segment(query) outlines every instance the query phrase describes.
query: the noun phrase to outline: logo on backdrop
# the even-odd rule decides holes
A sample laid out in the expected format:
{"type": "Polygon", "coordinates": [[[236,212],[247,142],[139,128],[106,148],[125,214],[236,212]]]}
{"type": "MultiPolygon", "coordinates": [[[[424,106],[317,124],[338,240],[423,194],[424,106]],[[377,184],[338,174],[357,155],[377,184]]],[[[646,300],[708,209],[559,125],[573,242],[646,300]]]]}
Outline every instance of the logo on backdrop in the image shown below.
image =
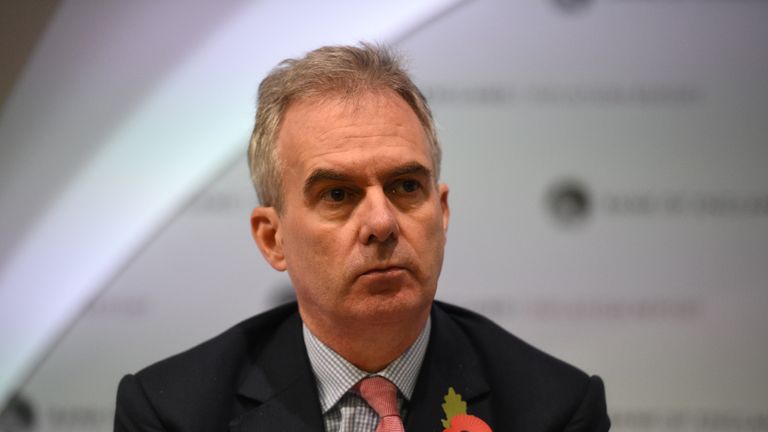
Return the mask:
{"type": "Polygon", "coordinates": [[[26,432],[34,430],[36,419],[36,415],[35,410],[32,405],[23,395],[16,394],[0,413],[0,431],[7,432],[26,432]]]}
{"type": "Polygon", "coordinates": [[[592,200],[588,188],[581,182],[574,179],[566,179],[555,182],[548,192],[546,198],[546,204],[551,214],[558,223],[565,226],[570,226],[582,224],[587,220],[591,213],[592,205],[592,200]]]}
{"type": "Polygon", "coordinates": [[[571,178],[562,178],[553,182],[544,194],[545,208],[557,225],[568,227],[582,225],[596,213],[613,218],[661,218],[702,217],[722,219],[768,217],[768,193],[704,192],[679,191],[675,192],[663,191],[601,191],[593,192],[584,182],[571,178]]]}

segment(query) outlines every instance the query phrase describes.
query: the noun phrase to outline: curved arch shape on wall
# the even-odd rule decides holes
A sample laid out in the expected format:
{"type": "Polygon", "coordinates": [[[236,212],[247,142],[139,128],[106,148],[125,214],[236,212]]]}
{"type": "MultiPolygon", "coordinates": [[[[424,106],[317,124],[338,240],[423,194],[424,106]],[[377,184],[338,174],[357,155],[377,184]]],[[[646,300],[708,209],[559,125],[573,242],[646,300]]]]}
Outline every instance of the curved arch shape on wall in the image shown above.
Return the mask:
{"type": "MultiPolygon", "coordinates": [[[[246,147],[243,138],[251,127],[254,95],[259,79],[280,60],[328,43],[353,43],[359,40],[391,40],[412,29],[415,25],[461,2],[454,0],[432,0],[424,2],[394,1],[371,5],[352,1],[286,3],[271,1],[242,2],[234,12],[211,28],[201,42],[178,60],[164,77],[86,154],[71,178],[63,178],[60,190],[30,215],[20,241],[7,253],[0,274],[0,407],[49,346],[132,253],[150,238],[153,232],[228,162],[246,147]]],[[[34,153],[45,156],[55,149],[67,149],[68,141],[60,141],[62,123],[73,128],[88,128],[87,124],[69,124],[61,119],[74,110],[92,111],[119,102],[106,99],[93,82],[75,82],[81,86],[65,100],[40,100],[44,96],[35,92],[41,80],[55,80],[55,69],[62,53],[48,50],[49,57],[35,55],[0,120],[0,140],[15,146],[36,146],[34,153]],[[33,103],[58,103],[66,109],[47,113],[54,118],[25,119],[24,125],[9,120],[33,103]]],[[[94,5],[64,1],[40,45],[58,42],[75,48],[81,41],[66,38],[73,28],[91,27],[90,37],[100,37],[99,30],[123,23],[124,16],[106,13],[95,22],[82,19],[94,5]]],[[[94,44],[96,52],[84,53],[102,59],[105,73],[89,77],[85,69],[82,76],[108,86],[118,86],[122,83],[110,80],[129,67],[113,49],[126,41],[106,38],[94,44]]],[[[73,148],[83,133],[70,130],[67,136],[73,148]]],[[[17,191],[24,191],[25,185],[3,176],[17,191]]],[[[19,200],[35,200],[23,193],[15,193],[19,200]]],[[[168,31],[173,31],[175,22],[168,22],[168,31]]],[[[35,170],[34,163],[22,169],[35,170]]],[[[148,3],[141,8],[157,7],[148,3]]]]}

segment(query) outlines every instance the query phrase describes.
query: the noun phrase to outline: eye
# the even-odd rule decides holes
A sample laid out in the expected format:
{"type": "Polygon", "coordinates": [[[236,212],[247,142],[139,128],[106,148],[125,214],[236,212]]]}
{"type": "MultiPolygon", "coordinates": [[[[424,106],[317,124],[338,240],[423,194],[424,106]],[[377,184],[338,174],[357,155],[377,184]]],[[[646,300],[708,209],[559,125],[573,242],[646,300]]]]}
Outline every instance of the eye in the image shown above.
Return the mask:
{"type": "Polygon", "coordinates": [[[322,198],[324,200],[334,202],[342,202],[348,198],[349,192],[344,189],[340,188],[333,188],[323,193],[322,198]]]}
{"type": "Polygon", "coordinates": [[[421,183],[415,180],[409,179],[405,179],[395,183],[392,189],[392,193],[403,195],[408,195],[418,191],[422,188],[421,183]]]}

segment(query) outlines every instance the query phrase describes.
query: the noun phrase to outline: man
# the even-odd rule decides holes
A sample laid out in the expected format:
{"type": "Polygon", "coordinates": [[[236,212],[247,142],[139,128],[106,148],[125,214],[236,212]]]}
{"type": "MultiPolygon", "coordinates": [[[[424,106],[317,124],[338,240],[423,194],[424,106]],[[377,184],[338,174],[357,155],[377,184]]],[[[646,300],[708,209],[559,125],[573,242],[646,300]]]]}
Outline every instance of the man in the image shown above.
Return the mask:
{"type": "Polygon", "coordinates": [[[115,431],[460,431],[603,431],[609,428],[602,382],[531,347],[484,318],[463,309],[433,301],[442,264],[449,218],[448,187],[439,183],[440,151],[428,103],[387,49],[364,44],[359,47],[324,47],[309,53],[305,58],[282,62],[260,85],[256,123],[248,152],[252,175],[261,205],[252,212],[252,234],[266,261],[278,271],[288,271],[298,302],[279,307],[244,322],[208,342],[123,379],[118,391],[115,431]]]}

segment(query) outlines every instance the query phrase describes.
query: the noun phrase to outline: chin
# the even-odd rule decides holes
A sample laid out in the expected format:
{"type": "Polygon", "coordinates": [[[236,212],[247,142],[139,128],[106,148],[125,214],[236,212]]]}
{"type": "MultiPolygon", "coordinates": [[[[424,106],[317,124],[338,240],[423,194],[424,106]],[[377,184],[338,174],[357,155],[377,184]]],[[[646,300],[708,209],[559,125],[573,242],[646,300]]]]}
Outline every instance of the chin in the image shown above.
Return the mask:
{"type": "Polygon", "coordinates": [[[421,315],[427,314],[431,306],[432,301],[432,297],[422,293],[418,294],[411,292],[401,290],[399,291],[388,291],[370,296],[354,305],[352,314],[356,320],[361,320],[379,322],[404,321],[412,321],[420,318],[421,315]]]}

